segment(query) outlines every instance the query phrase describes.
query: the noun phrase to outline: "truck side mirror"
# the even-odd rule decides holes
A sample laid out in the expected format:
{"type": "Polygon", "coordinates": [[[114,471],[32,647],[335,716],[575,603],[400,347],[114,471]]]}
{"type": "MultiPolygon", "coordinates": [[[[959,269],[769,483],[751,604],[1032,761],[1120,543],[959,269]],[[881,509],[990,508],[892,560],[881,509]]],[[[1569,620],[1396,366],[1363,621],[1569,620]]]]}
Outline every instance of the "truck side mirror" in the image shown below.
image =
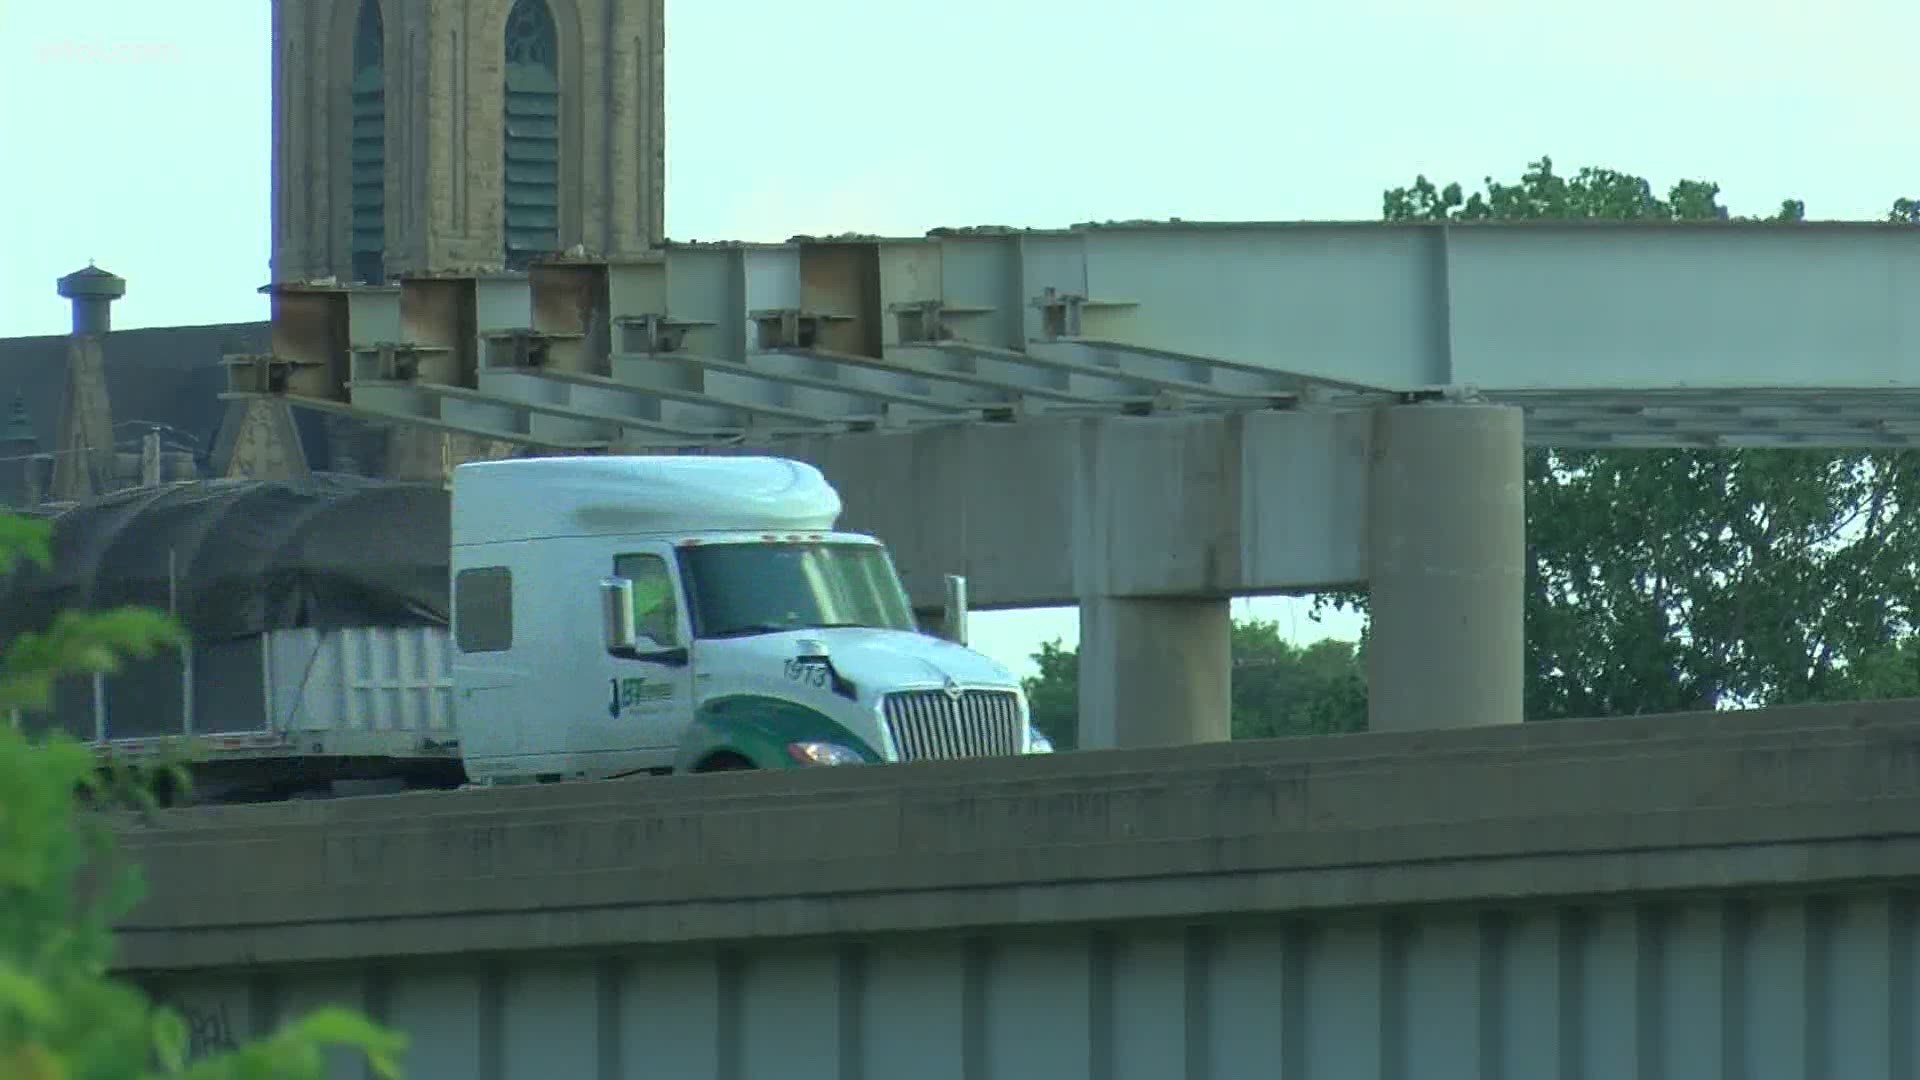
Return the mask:
{"type": "Polygon", "coordinates": [[[947,575],[945,579],[945,605],[941,637],[963,646],[968,644],[968,601],[967,578],[962,575],[947,575]]]}
{"type": "Polygon", "coordinates": [[[608,578],[601,583],[603,607],[603,636],[606,649],[611,653],[632,654],[638,647],[638,635],[633,614],[633,586],[630,580],[623,578],[608,578]]]}

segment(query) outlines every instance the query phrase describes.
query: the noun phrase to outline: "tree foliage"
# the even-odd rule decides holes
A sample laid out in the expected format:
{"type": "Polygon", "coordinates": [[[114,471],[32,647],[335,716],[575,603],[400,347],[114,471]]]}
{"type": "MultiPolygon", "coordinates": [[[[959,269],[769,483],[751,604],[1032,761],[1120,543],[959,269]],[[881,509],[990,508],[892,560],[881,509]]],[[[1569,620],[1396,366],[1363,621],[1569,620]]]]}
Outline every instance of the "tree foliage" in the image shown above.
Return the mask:
{"type": "Polygon", "coordinates": [[[1078,650],[1064,648],[1057,640],[1042,643],[1040,651],[1032,655],[1038,672],[1022,680],[1029,702],[1031,722],[1061,751],[1077,748],[1078,650]]]}
{"type": "MultiPolygon", "coordinates": [[[[1363,657],[1353,643],[1328,638],[1301,648],[1282,638],[1277,624],[1269,621],[1236,621],[1232,630],[1232,733],[1235,739],[1340,733],[1364,730],[1366,720],[1363,657]]],[[[1034,658],[1039,671],[1024,680],[1034,722],[1060,750],[1076,746],[1078,683],[1078,652],[1055,641],[1044,643],[1034,658]]]]}
{"type": "MultiPolygon", "coordinates": [[[[1529,718],[1593,716],[1833,699],[1837,694],[1914,694],[1920,682],[1894,678],[1884,659],[1902,654],[1920,597],[1920,516],[1920,458],[1910,452],[1715,450],[1531,451],[1528,458],[1527,709],[1529,718]],[[1847,674],[1857,663],[1875,667],[1875,677],[1847,674]]],[[[1383,217],[1395,221],[1558,220],[1729,220],[1717,183],[1681,179],[1661,198],[1644,178],[1592,167],[1564,177],[1543,157],[1511,184],[1487,178],[1484,190],[1467,194],[1457,182],[1438,187],[1424,176],[1384,194],[1383,217]]],[[[1800,222],[1805,204],[1785,199],[1770,221],[1800,222]]],[[[1903,198],[1889,217],[1920,223],[1920,205],[1903,198]]]]}
{"type": "MultiPolygon", "coordinates": [[[[138,871],[117,859],[111,820],[153,806],[149,774],[102,775],[89,748],[61,735],[32,738],[4,719],[16,710],[43,711],[57,677],[114,672],[125,657],[143,657],[184,642],[180,627],[164,614],[138,607],[101,612],[62,612],[46,630],[17,637],[0,658],[0,1076],[13,1080],[127,1080],[176,1076],[196,1080],[276,1080],[324,1076],[324,1050],[331,1045],[358,1048],[382,1076],[396,1076],[401,1039],[353,1012],[335,1009],[316,1012],[271,1037],[215,1057],[188,1062],[188,1030],[178,1015],[149,1001],[136,987],[111,978],[112,926],[142,895],[138,871]]],[[[0,512],[0,577],[23,561],[49,562],[47,524],[0,512]]]]}

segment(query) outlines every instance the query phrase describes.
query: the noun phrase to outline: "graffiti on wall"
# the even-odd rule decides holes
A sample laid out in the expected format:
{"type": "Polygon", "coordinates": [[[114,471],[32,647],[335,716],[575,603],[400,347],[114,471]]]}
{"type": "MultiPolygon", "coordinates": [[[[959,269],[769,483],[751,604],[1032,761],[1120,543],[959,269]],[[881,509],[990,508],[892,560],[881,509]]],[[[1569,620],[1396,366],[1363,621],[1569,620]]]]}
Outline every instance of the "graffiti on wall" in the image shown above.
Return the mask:
{"type": "Polygon", "coordinates": [[[225,1001],[211,1004],[191,1004],[176,1007],[186,1024],[189,1037],[189,1056],[194,1059],[235,1049],[239,1044],[225,1001]]]}
{"type": "Polygon", "coordinates": [[[187,1058],[192,1061],[237,1049],[244,1037],[241,1023],[235,1016],[244,1017],[244,1010],[234,1008],[225,997],[205,994],[182,995],[157,993],[152,995],[154,1002],[172,1010],[181,1018],[187,1032],[187,1058]]]}

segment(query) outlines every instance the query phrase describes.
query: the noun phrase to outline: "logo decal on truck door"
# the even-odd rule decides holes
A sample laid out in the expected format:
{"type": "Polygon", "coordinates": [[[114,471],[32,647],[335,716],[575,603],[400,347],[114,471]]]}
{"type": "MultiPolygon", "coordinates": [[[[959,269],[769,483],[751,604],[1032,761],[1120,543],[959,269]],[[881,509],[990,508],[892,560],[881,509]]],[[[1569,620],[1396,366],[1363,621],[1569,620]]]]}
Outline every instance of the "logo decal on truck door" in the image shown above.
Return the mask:
{"type": "Polygon", "coordinates": [[[670,683],[638,677],[622,679],[610,679],[611,689],[609,708],[609,715],[618,719],[624,709],[629,709],[645,704],[660,702],[670,699],[674,690],[670,683]]]}

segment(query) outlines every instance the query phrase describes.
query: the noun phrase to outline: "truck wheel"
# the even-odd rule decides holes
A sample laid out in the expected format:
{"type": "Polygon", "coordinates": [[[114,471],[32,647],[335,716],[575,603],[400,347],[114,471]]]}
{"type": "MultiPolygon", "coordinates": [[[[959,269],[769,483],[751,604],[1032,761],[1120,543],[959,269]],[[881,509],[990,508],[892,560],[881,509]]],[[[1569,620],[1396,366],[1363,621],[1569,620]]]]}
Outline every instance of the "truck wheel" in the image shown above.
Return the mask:
{"type": "Polygon", "coordinates": [[[695,769],[694,773],[705,773],[725,771],[748,771],[756,769],[753,763],[740,755],[728,752],[723,752],[711,756],[702,761],[695,769]]]}

